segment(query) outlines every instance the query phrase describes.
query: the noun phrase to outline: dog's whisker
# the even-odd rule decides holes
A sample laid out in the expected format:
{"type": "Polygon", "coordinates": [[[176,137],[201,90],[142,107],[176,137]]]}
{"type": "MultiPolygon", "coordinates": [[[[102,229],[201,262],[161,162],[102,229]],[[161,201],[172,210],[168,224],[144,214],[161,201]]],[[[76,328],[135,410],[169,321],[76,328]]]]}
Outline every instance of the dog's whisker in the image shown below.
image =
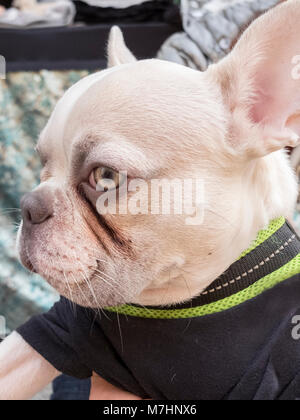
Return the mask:
{"type": "Polygon", "coordinates": [[[93,270],[96,272],[97,272],[102,275],[106,276],[108,279],[109,280],[111,281],[119,287],[120,286],[121,286],[119,282],[106,273],[98,269],[93,270]]]}
{"type": "Polygon", "coordinates": [[[94,248],[89,248],[89,249],[91,252],[96,253],[92,256],[98,261],[104,263],[108,265],[112,268],[114,269],[114,266],[112,262],[107,260],[102,259],[97,257],[97,254],[98,252],[99,254],[99,250],[98,250],[94,248]]]}
{"type": "Polygon", "coordinates": [[[95,256],[96,260],[105,264],[109,266],[113,269],[115,269],[115,267],[113,263],[109,261],[98,258],[95,256]]]}
{"type": "MultiPolygon", "coordinates": [[[[119,282],[104,272],[98,269],[95,269],[94,272],[97,272],[101,275],[97,277],[103,278],[102,277],[103,275],[105,276],[117,286],[115,287],[121,288],[125,286],[119,283],[121,282],[119,282]]],[[[111,286],[113,288],[115,289],[113,290],[116,290],[112,284],[111,286]]]]}
{"type": "MultiPolygon", "coordinates": [[[[93,289],[86,275],[83,265],[78,257],[75,252],[74,250],[73,253],[76,260],[80,263],[83,269],[83,273],[81,273],[81,274],[91,293],[97,305],[97,313],[100,317],[99,309],[100,311],[100,306],[98,301],[96,297],[93,289]]],[[[80,288],[78,283],[75,279],[75,276],[73,276],[74,279],[77,285],[80,289],[82,293],[83,293],[81,288],[80,288]]],[[[88,301],[87,297],[86,300],[88,301]]],[[[89,303],[90,305],[90,302],[89,303]]],[[[95,308],[94,309],[95,311],[95,308]]]]}
{"type": "MultiPolygon", "coordinates": [[[[93,288],[91,283],[89,280],[83,265],[80,260],[81,259],[78,259],[76,254],[75,251],[73,252],[76,259],[80,264],[82,268],[84,273],[83,277],[87,284],[97,305],[97,314],[100,318],[101,317],[101,313],[108,319],[110,320],[108,316],[103,309],[102,309],[100,304],[99,303],[93,288]]],[[[95,311],[95,308],[94,309],[95,311]]]]}
{"type": "Polygon", "coordinates": [[[124,347],[123,336],[122,334],[120,321],[118,309],[117,312],[117,319],[119,332],[120,336],[121,348],[122,354],[124,351],[124,347]]]}
{"type": "MultiPolygon", "coordinates": [[[[100,282],[102,279],[105,283],[110,285],[114,291],[115,291],[121,296],[123,300],[125,300],[124,296],[120,293],[118,289],[120,288],[125,287],[119,283],[117,283],[118,288],[117,290],[114,286],[115,285],[112,285],[102,277],[103,276],[97,275],[95,273],[95,277],[98,277],[100,282]]],[[[147,309],[146,306],[145,306],[141,304],[138,305],[142,307],[142,308],[147,309]]],[[[100,273],[104,274],[106,274],[99,271],[99,270],[94,270],[97,271],[100,273]]]]}
{"type": "Polygon", "coordinates": [[[120,290],[117,290],[114,286],[101,276],[97,274],[95,274],[95,277],[102,281],[111,287],[115,293],[116,292],[121,297],[122,297],[123,300],[125,300],[124,296],[118,291],[120,290]]]}
{"type": "Polygon", "coordinates": [[[79,290],[82,296],[89,305],[90,303],[88,299],[84,293],[83,292],[80,286],[80,285],[73,274],[74,273],[70,273],[71,277],[72,277],[74,282],[79,290]]]}
{"type": "MultiPolygon", "coordinates": [[[[74,303],[72,290],[65,272],[65,270],[63,270],[63,275],[67,285],[69,291],[70,297],[72,303],[73,309],[74,314],[76,314],[76,307],[74,303]]],[[[60,256],[59,257],[59,258],[61,262],[62,265],[62,260],[60,256]]],[[[52,263],[53,265],[53,261],[52,259],[52,263]]]]}
{"type": "Polygon", "coordinates": [[[97,309],[98,311],[101,310],[101,307],[99,303],[93,288],[88,278],[85,273],[86,272],[82,273],[81,274],[87,285],[97,305],[97,309]]]}
{"type": "Polygon", "coordinates": [[[20,213],[21,211],[20,209],[14,208],[7,208],[3,209],[0,209],[0,216],[1,214],[5,215],[13,213],[18,213],[16,212],[20,213]]]}

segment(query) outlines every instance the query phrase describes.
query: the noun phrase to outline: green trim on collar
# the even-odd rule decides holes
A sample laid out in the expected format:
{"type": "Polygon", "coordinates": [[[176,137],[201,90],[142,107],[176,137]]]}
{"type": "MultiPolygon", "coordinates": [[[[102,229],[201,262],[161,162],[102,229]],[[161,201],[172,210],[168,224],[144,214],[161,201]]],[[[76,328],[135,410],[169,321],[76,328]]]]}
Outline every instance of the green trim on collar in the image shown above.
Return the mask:
{"type": "Polygon", "coordinates": [[[106,311],[136,317],[152,319],[182,319],[198,317],[220,312],[229,309],[255,297],[300,272],[300,242],[295,233],[285,221],[283,216],[271,222],[268,228],[259,232],[255,241],[225,273],[209,286],[212,290],[208,288],[200,296],[195,298],[194,307],[169,308],[151,308],[134,305],[126,305],[105,308],[106,311]],[[269,272],[264,268],[269,265],[269,272]]]}
{"type": "Polygon", "coordinates": [[[269,224],[268,228],[260,231],[259,232],[256,239],[253,243],[248,249],[243,252],[239,258],[240,259],[247,255],[248,254],[264,242],[277,231],[283,226],[285,222],[285,218],[284,217],[280,217],[280,218],[275,219],[269,224]]]}
{"type": "Polygon", "coordinates": [[[106,311],[113,312],[120,314],[136,317],[152,319],[182,319],[198,317],[220,312],[229,309],[257,296],[263,292],[271,288],[289,278],[300,272],[300,253],[296,257],[284,266],[261,279],[247,288],[231,296],[213,303],[211,304],[185,309],[151,309],[142,307],[138,307],[130,305],[125,305],[117,307],[106,308],[106,311]]]}

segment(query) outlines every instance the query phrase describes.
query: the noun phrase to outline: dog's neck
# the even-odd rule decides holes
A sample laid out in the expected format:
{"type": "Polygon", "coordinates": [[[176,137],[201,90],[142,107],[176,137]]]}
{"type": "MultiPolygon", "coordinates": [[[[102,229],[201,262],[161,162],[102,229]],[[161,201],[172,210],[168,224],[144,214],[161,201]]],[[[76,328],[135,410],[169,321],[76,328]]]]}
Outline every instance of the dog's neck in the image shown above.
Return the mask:
{"type": "Polygon", "coordinates": [[[116,307],[108,307],[106,310],[136,317],[156,319],[171,319],[196,318],[217,313],[232,308],[256,297],[268,290],[299,274],[300,266],[300,240],[293,228],[283,216],[272,221],[266,229],[260,231],[256,239],[246,251],[220,276],[206,289],[196,297],[188,301],[174,305],[161,306],[157,308],[133,305],[123,305],[116,307]]]}
{"type": "Polygon", "coordinates": [[[290,221],[292,217],[297,195],[297,185],[295,177],[289,163],[285,152],[279,151],[266,157],[255,160],[245,170],[242,176],[238,181],[237,194],[237,202],[233,204],[231,238],[225,242],[221,248],[215,253],[211,263],[204,266],[200,260],[187,261],[183,266],[174,266],[163,276],[157,280],[156,284],[147,289],[136,299],[134,303],[145,305],[166,305],[184,302],[198,295],[220,276],[253,243],[260,231],[268,226],[271,221],[281,216],[290,221]]]}

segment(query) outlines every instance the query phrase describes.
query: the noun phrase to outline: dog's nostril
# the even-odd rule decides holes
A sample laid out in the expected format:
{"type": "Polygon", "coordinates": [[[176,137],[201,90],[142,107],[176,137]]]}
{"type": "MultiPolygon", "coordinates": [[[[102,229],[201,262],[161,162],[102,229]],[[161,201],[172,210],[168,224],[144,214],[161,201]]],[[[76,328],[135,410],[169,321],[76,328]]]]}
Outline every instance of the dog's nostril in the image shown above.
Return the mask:
{"type": "Polygon", "coordinates": [[[53,213],[52,208],[52,200],[49,200],[49,197],[44,197],[38,192],[34,192],[25,195],[21,201],[22,215],[24,223],[33,224],[40,224],[44,222],[51,217],[53,213]]]}
{"type": "Polygon", "coordinates": [[[31,214],[29,210],[26,210],[25,212],[25,216],[28,221],[31,222],[32,222],[32,219],[31,214]]]}

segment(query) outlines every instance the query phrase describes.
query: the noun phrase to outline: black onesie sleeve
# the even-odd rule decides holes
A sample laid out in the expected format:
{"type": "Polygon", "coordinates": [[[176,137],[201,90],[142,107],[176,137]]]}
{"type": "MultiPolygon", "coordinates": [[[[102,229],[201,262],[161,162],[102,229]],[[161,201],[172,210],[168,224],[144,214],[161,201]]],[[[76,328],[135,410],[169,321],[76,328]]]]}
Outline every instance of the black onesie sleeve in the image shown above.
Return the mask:
{"type": "Polygon", "coordinates": [[[89,324],[86,314],[84,313],[85,309],[77,306],[72,306],[71,302],[62,297],[52,308],[49,312],[41,315],[34,316],[27,322],[17,329],[17,331],[27,343],[59,371],[71,376],[82,379],[92,376],[92,371],[89,369],[81,358],[78,350],[74,342],[74,333],[79,332],[84,328],[85,324],[89,324]]]}

